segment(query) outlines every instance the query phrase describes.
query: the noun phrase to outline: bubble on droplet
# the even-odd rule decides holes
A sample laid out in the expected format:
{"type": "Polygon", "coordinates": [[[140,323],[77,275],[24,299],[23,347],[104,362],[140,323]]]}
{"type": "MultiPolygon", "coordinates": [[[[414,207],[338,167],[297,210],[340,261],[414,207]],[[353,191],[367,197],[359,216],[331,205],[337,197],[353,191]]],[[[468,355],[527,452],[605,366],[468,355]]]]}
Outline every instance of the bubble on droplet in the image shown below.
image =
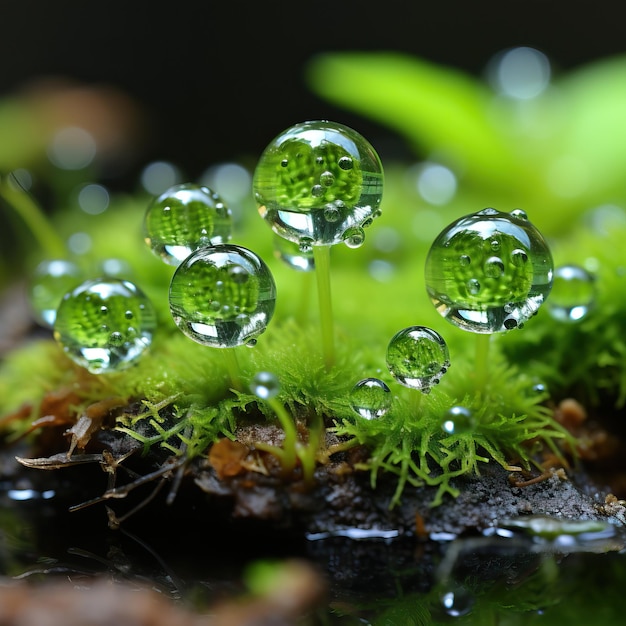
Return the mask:
{"type": "Polygon", "coordinates": [[[480,284],[478,280],[474,279],[471,279],[467,281],[467,289],[470,295],[477,295],[480,291],[480,284]]]}
{"type": "Polygon", "coordinates": [[[256,338],[251,338],[247,340],[244,345],[248,348],[253,348],[257,345],[258,341],[256,338]]]}
{"type": "Polygon", "coordinates": [[[279,381],[276,375],[270,372],[262,371],[255,374],[251,382],[250,387],[251,392],[257,397],[264,400],[270,399],[276,397],[280,390],[280,386],[279,381]]]}
{"type": "Polygon", "coordinates": [[[169,188],[150,203],[145,214],[143,223],[144,239],[154,254],[170,265],[178,265],[195,250],[204,246],[225,243],[230,239],[232,223],[230,211],[220,197],[212,189],[189,183],[169,188]]]}
{"type": "Polygon", "coordinates": [[[461,617],[470,613],[475,603],[475,598],[470,594],[468,590],[455,584],[454,588],[449,589],[441,594],[441,603],[444,610],[450,617],[461,617]]]}
{"type": "Polygon", "coordinates": [[[365,419],[369,420],[381,417],[387,413],[391,406],[392,398],[391,392],[389,388],[382,380],[375,378],[366,378],[356,383],[350,394],[350,399],[351,405],[355,412],[365,419]]]}
{"type": "Polygon", "coordinates": [[[454,406],[447,410],[442,419],[442,428],[444,432],[451,435],[454,434],[463,434],[473,432],[476,426],[476,422],[473,413],[467,407],[461,406],[454,406]]]}
{"type": "Polygon", "coordinates": [[[499,93],[507,97],[519,100],[529,100],[538,96],[546,90],[549,85],[551,73],[550,63],[546,55],[538,50],[530,47],[522,46],[508,49],[497,54],[488,64],[488,78],[494,89],[499,93]]]}
{"type": "Polygon", "coordinates": [[[306,252],[302,252],[298,244],[274,234],[273,242],[274,248],[274,254],[291,268],[298,271],[309,272],[315,269],[312,247],[306,252]]]}
{"type": "Polygon", "coordinates": [[[362,228],[358,227],[354,227],[345,231],[343,235],[346,246],[350,248],[357,248],[363,245],[365,238],[365,234],[362,228]]]}
{"type": "Polygon", "coordinates": [[[492,278],[499,278],[504,272],[504,264],[499,257],[489,257],[485,263],[484,270],[485,276],[492,278]]]}
{"type": "Polygon", "coordinates": [[[150,302],[143,292],[131,282],[113,278],[90,280],[82,283],[64,296],[58,310],[54,326],[54,337],[68,356],[81,366],[96,374],[115,372],[126,368],[135,363],[149,346],[156,328],[156,313],[150,302]],[[107,309],[106,324],[102,324],[102,309],[107,309]],[[127,317],[128,311],[132,311],[132,322],[127,317]]]}
{"type": "Polygon", "coordinates": [[[498,239],[494,239],[489,242],[489,245],[492,250],[492,251],[497,252],[500,248],[500,242],[498,239]]]}
{"type": "Polygon", "coordinates": [[[304,254],[308,254],[313,252],[313,241],[309,238],[302,237],[298,243],[299,250],[304,254]]]}
{"type": "Polygon", "coordinates": [[[78,265],[68,259],[54,259],[41,262],[34,271],[28,287],[28,295],[33,314],[37,322],[44,327],[52,328],[56,318],[57,310],[64,295],[82,282],[82,273],[78,265]]]}
{"type": "Polygon", "coordinates": [[[575,265],[564,265],[556,268],[554,275],[553,289],[547,302],[547,308],[551,316],[558,321],[570,323],[578,322],[585,318],[594,305],[596,296],[596,280],[594,275],[581,266],[575,265]]]}
{"type": "Polygon", "coordinates": [[[386,363],[390,372],[399,383],[407,387],[418,389],[425,393],[429,393],[432,386],[438,383],[450,365],[448,346],[443,338],[435,330],[422,326],[412,326],[403,329],[394,335],[389,344],[387,350],[386,363]]]}
{"type": "Polygon", "coordinates": [[[466,267],[471,264],[471,259],[469,255],[465,254],[461,254],[459,258],[459,264],[464,267],[466,267]]]}
{"type": "Polygon", "coordinates": [[[78,170],[83,169],[89,166],[95,158],[97,151],[97,145],[95,140],[91,134],[83,128],[71,126],[62,128],[55,133],[48,147],[47,151],[48,157],[53,164],[61,169],[70,170],[78,170]]]}
{"type": "Polygon", "coordinates": [[[153,196],[159,196],[168,189],[181,183],[182,179],[182,175],[178,167],[172,163],[165,161],[156,161],[145,166],[140,175],[140,181],[142,186],[146,192],[153,196]]]}
{"type": "Polygon", "coordinates": [[[515,209],[510,212],[510,215],[518,219],[524,220],[528,220],[528,216],[526,212],[524,210],[517,208],[519,209],[515,209]]]}
{"type": "Polygon", "coordinates": [[[437,311],[451,323],[467,331],[482,333],[504,332],[514,327],[520,327],[535,314],[550,292],[552,284],[553,264],[550,251],[544,238],[530,221],[516,218],[506,213],[490,208],[457,219],[442,231],[432,244],[426,260],[426,283],[427,291],[437,311]],[[463,255],[471,256],[472,263],[465,267],[457,261],[463,255]],[[498,256],[494,256],[491,242],[497,239],[500,247],[498,256]],[[474,283],[469,281],[477,281],[481,289],[470,288],[474,283]]]}
{"type": "Polygon", "coordinates": [[[324,208],[324,216],[327,221],[331,223],[337,222],[341,217],[341,212],[339,208],[333,202],[324,208]]]}
{"type": "Polygon", "coordinates": [[[170,286],[170,310],[176,324],[185,335],[199,343],[219,348],[227,348],[245,344],[264,332],[274,312],[276,295],[274,279],[267,265],[253,252],[243,247],[227,244],[221,244],[196,250],[179,265],[172,278],[170,286]],[[211,304],[217,300],[222,306],[216,312],[211,304]]]}
{"type": "Polygon", "coordinates": [[[292,126],[280,134],[266,147],[256,167],[253,182],[254,193],[260,215],[278,235],[298,243],[304,238],[311,241],[312,245],[333,245],[341,242],[345,231],[357,227],[378,216],[383,184],[383,172],[379,157],[369,143],[357,132],[341,124],[325,121],[310,121],[292,126]],[[327,209],[332,203],[339,208],[340,214],[335,221],[327,219],[327,209]]]}

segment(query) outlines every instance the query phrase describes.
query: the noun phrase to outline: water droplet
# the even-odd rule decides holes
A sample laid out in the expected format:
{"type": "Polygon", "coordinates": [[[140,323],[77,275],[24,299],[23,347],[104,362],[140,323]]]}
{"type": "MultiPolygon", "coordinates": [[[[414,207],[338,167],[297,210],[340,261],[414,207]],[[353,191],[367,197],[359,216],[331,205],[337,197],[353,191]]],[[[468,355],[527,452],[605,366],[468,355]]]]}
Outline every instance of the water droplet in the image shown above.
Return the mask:
{"type": "Polygon", "coordinates": [[[518,208],[511,211],[510,214],[511,216],[524,221],[528,220],[528,216],[526,212],[523,210],[518,208]]]}
{"type": "Polygon", "coordinates": [[[553,318],[562,322],[577,322],[585,318],[594,305],[596,294],[596,283],[595,276],[579,265],[565,265],[557,268],[554,273],[553,287],[547,303],[547,309],[553,318]]]}
{"type": "Polygon", "coordinates": [[[195,251],[181,263],[174,273],[170,286],[170,310],[176,324],[184,334],[198,343],[220,348],[227,348],[245,344],[264,332],[274,312],[276,295],[274,279],[267,265],[253,252],[243,247],[227,244],[221,244],[195,251]],[[220,302],[221,308],[214,310],[213,301],[220,302]]]}
{"type": "Polygon", "coordinates": [[[122,370],[134,363],[149,346],[156,328],[156,314],[150,302],[140,289],[131,282],[112,278],[85,281],[64,296],[58,310],[54,326],[54,336],[69,357],[93,373],[99,374],[122,370]],[[107,309],[106,324],[102,324],[102,308],[107,309]],[[128,311],[132,312],[132,322],[127,318],[128,311]]]}
{"type": "Polygon", "coordinates": [[[450,365],[448,348],[443,338],[435,331],[429,328],[421,326],[412,326],[401,330],[392,338],[388,346],[386,360],[388,369],[397,381],[407,387],[418,389],[428,394],[432,386],[437,384],[450,365]]]}
{"type": "Polygon", "coordinates": [[[251,392],[257,397],[264,400],[270,399],[276,397],[280,390],[280,385],[277,376],[270,372],[264,371],[256,373],[250,385],[251,392]]]}
{"type": "Polygon", "coordinates": [[[290,267],[295,270],[307,272],[314,270],[315,265],[311,246],[307,252],[302,252],[299,245],[291,241],[274,234],[273,244],[275,256],[283,261],[290,267]]]}
{"type": "Polygon", "coordinates": [[[369,143],[357,132],[341,124],[325,121],[308,121],[291,127],[282,132],[266,147],[256,167],[253,184],[254,193],[260,215],[279,236],[299,243],[304,237],[314,245],[333,245],[343,241],[344,232],[378,216],[383,186],[383,172],[379,157],[369,143]],[[328,219],[328,207],[333,204],[340,210],[336,220],[328,219]],[[286,166],[276,167],[286,161],[286,166]]]}
{"type": "Polygon", "coordinates": [[[468,614],[473,607],[475,600],[473,596],[464,588],[456,585],[455,587],[444,592],[441,596],[441,603],[445,612],[451,617],[460,617],[468,614]]]}
{"type": "Polygon", "coordinates": [[[55,259],[41,262],[36,268],[30,281],[28,293],[31,306],[36,322],[45,327],[52,328],[54,324],[58,307],[64,295],[80,283],[82,274],[78,266],[71,261],[64,259],[55,259]]]}
{"type": "Polygon", "coordinates": [[[369,420],[381,417],[388,412],[391,406],[392,396],[389,387],[382,381],[376,378],[366,378],[356,383],[351,392],[350,397],[352,408],[362,417],[369,420]]]}
{"type": "Polygon", "coordinates": [[[470,295],[476,295],[479,293],[480,289],[480,284],[478,280],[474,279],[470,279],[467,283],[467,289],[470,295]]]}
{"type": "Polygon", "coordinates": [[[343,235],[346,246],[354,249],[359,247],[363,245],[365,238],[365,234],[362,228],[358,227],[354,227],[345,231],[343,235]]]}
{"type": "Polygon", "coordinates": [[[553,263],[550,251],[541,233],[527,220],[521,220],[503,212],[489,208],[457,219],[443,230],[432,244],[426,260],[426,284],[428,293],[438,312],[451,323],[467,331],[482,333],[504,332],[513,327],[512,320],[518,328],[535,314],[550,292],[552,284],[553,263]],[[457,261],[464,255],[471,257],[472,265],[464,266],[457,261]],[[499,243],[498,256],[493,256],[492,242],[497,239],[499,243]],[[477,281],[481,289],[474,289],[469,281],[477,281]]]}
{"type": "Polygon", "coordinates": [[[309,238],[304,237],[299,240],[298,245],[300,252],[304,254],[308,254],[313,252],[313,241],[309,238]]]}
{"type": "Polygon", "coordinates": [[[473,432],[476,424],[475,419],[470,409],[463,406],[453,406],[444,414],[442,422],[442,429],[449,434],[460,434],[473,432]]]}
{"type": "Polygon", "coordinates": [[[471,264],[471,259],[469,255],[465,254],[461,254],[459,258],[459,262],[461,266],[466,267],[471,264]]]}
{"type": "Polygon", "coordinates": [[[193,251],[204,246],[228,242],[231,236],[231,212],[215,192],[206,187],[188,183],[171,187],[153,201],[149,206],[144,217],[143,227],[145,241],[154,253],[169,265],[178,265],[193,251]]]}
{"type": "Polygon", "coordinates": [[[332,203],[325,207],[324,212],[324,216],[327,221],[331,223],[337,222],[341,217],[341,212],[336,204],[332,203]]]}

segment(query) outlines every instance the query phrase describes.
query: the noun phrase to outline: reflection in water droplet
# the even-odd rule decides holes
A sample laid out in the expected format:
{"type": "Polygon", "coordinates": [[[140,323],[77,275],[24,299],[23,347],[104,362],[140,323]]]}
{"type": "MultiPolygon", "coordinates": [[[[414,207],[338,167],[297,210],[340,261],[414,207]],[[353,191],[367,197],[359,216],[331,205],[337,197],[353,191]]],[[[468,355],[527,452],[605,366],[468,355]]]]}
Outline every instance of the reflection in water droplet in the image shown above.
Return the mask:
{"type": "Polygon", "coordinates": [[[346,246],[353,249],[358,248],[363,245],[365,238],[365,234],[362,228],[356,227],[349,229],[345,231],[343,235],[346,246]]]}
{"type": "Polygon", "coordinates": [[[412,326],[401,330],[392,338],[388,346],[386,360],[389,371],[399,383],[407,387],[418,389],[425,393],[429,393],[432,386],[438,383],[450,365],[448,348],[443,338],[435,331],[429,328],[421,326],[412,326]]]}
{"type": "Polygon", "coordinates": [[[432,244],[426,260],[426,285],[428,293],[437,311],[451,323],[467,331],[485,333],[503,332],[518,327],[533,316],[550,293],[553,267],[551,253],[543,237],[530,222],[490,208],[457,219],[442,231],[432,244]],[[458,261],[463,256],[471,257],[471,264],[464,265],[458,261]],[[498,256],[493,255],[493,242],[497,242],[498,256]]]}
{"type": "Polygon", "coordinates": [[[243,247],[227,244],[221,244],[198,249],[186,258],[175,271],[170,284],[170,310],[175,323],[184,334],[198,343],[219,348],[227,348],[245,344],[264,332],[274,312],[276,295],[274,279],[267,265],[253,252],[243,247]],[[215,300],[221,305],[217,311],[212,304],[215,300]]]}
{"type": "Polygon", "coordinates": [[[129,281],[111,278],[86,281],[64,296],[59,307],[54,326],[54,337],[70,358],[83,367],[96,374],[119,371],[133,364],[149,346],[156,328],[156,314],[150,302],[139,288],[129,281]],[[103,309],[106,310],[106,324],[102,323],[103,309]],[[132,322],[128,317],[128,311],[132,311],[132,322]]]}
{"type": "Polygon", "coordinates": [[[580,321],[585,318],[594,305],[596,294],[596,285],[595,276],[579,265],[564,265],[556,269],[554,273],[554,283],[550,297],[547,301],[547,308],[552,317],[558,321],[571,323],[580,321]]]}
{"type": "Polygon", "coordinates": [[[356,413],[362,417],[369,420],[381,417],[387,413],[391,406],[392,398],[389,387],[382,381],[376,378],[366,378],[356,383],[351,392],[350,399],[351,404],[356,413]]]}

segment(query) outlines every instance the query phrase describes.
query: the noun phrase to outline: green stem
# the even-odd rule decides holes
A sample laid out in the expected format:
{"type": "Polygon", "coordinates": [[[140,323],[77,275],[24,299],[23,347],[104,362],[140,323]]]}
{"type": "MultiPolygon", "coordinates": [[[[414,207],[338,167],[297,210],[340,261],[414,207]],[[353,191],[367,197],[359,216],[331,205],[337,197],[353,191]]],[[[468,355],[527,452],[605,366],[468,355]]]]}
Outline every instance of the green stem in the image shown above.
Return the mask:
{"type": "Polygon", "coordinates": [[[294,420],[288,413],[284,406],[276,397],[266,400],[276,415],[283,429],[284,433],[283,449],[284,453],[283,458],[283,469],[287,472],[292,471],[296,463],[296,454],[297,432],[294,420]]]}
{"type": "Polygon", "coordinates": [[[308,320],[310,307],[310,297],[312,286],[313,272],[309,271],[307,272],[298,272],[303,275],[300,277],[301,283],[301,295],[299,301],[299,307],[296,316],[296,320],[300,326],[305,326],[308,320]]]}
{"type": "Polygon", "coordinates": [[[241,378],[241,371],[237,355],[237,348],[224,348],[223,351],[225,355],[225,363],[229,375],[231,387],[239,392],[244,390],[241,378]]]}
{"type": "Polygon", "coordinates": [[[489,350],[491,338],[491,334],[476,333],[475,375],[478,391],[484,391],[488,378],[488,374],[489,366],[488,362],[489,356],[489,350]]]}
{"type": "Polygon", "coordinates": [[[420,411],[423,395],[424,395],[422,391],[416,389],[410,391],[410,410],[412,417],[419,417],[420,411]]]}
{"type": "Polygon", "coordinates": [[[334,333],[330,281],[330,246],[313,246],[314,253],[315,271],[317,279],[317,283],[323,351],[325,362],[328,369],[334,364],[335,358],[334,333]]]}
{"type": "Polygon", "coordinates": [[[23,221],[41,248],[49,258],[65,258],[67,254],[65,245],[52,226],[42,210],[29,194],[20,187],[17,181],[12,184],[0,178],[0,195],[23,221]]]}

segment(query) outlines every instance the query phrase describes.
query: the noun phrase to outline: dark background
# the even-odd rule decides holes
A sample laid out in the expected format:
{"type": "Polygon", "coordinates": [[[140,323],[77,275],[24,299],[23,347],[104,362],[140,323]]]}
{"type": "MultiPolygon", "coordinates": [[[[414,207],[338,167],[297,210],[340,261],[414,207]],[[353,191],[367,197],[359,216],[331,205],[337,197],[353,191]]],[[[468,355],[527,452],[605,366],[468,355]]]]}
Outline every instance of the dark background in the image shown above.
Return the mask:
{"type": "Polygon", "coordinates": [[[0,97],[14,92],[32,80],[43,76],[65,76],[87,84],[114,84],[139,102],[150,131],[139,160],[166,159],[175,163],[192,178],[214,163],[259,154],[271,139],[286,127],[306,119],[330,118],[354,126],[385,152],[402,155],[406,147],[383,128],[333,107],[310,92],[304,81],[303,68],[315,53],[342,50],[396,50],[412,54],[480,76],[488,60],[499,50],[520,45],[535,47],[548,55],[557,73],[596,59],[625,51],[626,42],[619,3],[544,0],[458,1],[444,0],[401,2],[397,0],[314,2],[173,1],[158,6],[151,2],[90,2],[86,0],[21,0],[0,3],[0,97]]]}

